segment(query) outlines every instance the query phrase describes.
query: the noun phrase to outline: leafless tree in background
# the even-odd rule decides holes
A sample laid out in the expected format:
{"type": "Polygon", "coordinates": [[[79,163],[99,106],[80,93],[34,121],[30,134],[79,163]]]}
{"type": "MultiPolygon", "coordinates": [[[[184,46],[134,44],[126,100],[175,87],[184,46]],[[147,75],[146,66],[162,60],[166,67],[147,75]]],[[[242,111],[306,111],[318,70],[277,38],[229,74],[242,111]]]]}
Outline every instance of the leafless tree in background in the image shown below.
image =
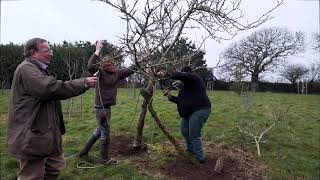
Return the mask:
{"type": "Polygon", "coordinates": [[[309,72],[308,75],[308,81],[311,82],[316,82],[320,83],[320,59],[317,60],[319,61],[315,61],[311,63],[309,68],[308,71],[309,72]]]}
{"type": "Polygon", "coordinates": [[[223,59],[225,60],[221,68],[226,72],[232,75],[233,72],[235,72],[240,63],[242,67],[244,67],[246,72],[250,74],[252,83],[257,83],[259,79],[259,74],[263,72],[273,70],[285,62],[285,60],[288,56],[303,52],[305,45],[305,38],[303,32],[292,32],[285,28],[276,27],[272,27],[259,30],[253,33],[246,38],[234,43],[228,48],[223,53],[223,59]]]}
{"type": "MultiPolygon", "coordinates": [[[[67,49],[66,56],[62,58],[63,61],[67,67],[67,71],[69,80],[71,80],[75,79],[76,74],[78,73],[78,69],[79,61],[77,60],[72,59],[70,55],[70,51],[71,51],[68,47],[67,49]]],[[[71,118],[72,111],[73,107],[73,98],[70,98],[68,101],[68,117],[71,118]]]]}
{"type": "MultiPolygon", "coordinates": [[[[314,60],[310,65],[309,72],[309,82],[320,82],[320,59],[318,55],[318,59],[314,60]]],[[[320,55],[320,33],[316,33],[312,35],[313,40],[312,41],[312,48],[316,53],[320,55]]]]}
{"type": "Polygon", "coordinates": [[[320,53],[320,33],[316,33],[312,35],[313,40],[312,41],[312,49],[316,51],[318,53],[320,53]]]}
{"type": "Polygon", "coordinates": [[[171,50],[179,39],[187,29],[194,30],[205,30],[207,35],[201,40],[200,45],[209,37],[217,41],[231,39],[241,31],[255,28],[270,19],[270,15],[272,11],[283,3],[283,0],[276,0],[274,7],[251,22],[246,21],[242,12],[241,6],[242,0],[147,0],[143,1],[115,0],[99,0],[108,4],[119,11],[121,15],[121,19],[126,22],[126,33],[121,39],[121,44],[123,52],[139,67],[139,71],[149,79],[146,88],[141,91],[144,98],[137,126],[137,132],[134,145],[136,147],[141,147],[144,123],[146,112],[149,111],[160,128],[172,143],[180,154],[185,154],[173,137],[168,132],[162,124],[153,107],[152,100],[156,82],[158,79],[155,75],[155,69],[160,67],[165,68],[168,72],[178,70],[189,61],[193,54],[188,54],[179,58],[172,56],[171,50]]]}
{"type": "Polygon", "coordinates": [[[281,76],[288,80],[294,85],[297,83],[297,79],[298,80],[308,73],[308,69],[305,66],[296,64],[294,65],[289,65],[284,68],[281,73],[281,76]]]}

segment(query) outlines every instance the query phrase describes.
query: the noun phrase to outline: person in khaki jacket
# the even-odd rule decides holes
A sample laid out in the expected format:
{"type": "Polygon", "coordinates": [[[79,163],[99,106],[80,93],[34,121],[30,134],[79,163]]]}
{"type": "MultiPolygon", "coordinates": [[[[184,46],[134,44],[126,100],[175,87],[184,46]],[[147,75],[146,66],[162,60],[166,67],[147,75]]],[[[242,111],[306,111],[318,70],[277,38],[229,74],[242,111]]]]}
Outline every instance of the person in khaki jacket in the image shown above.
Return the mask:
{"type": "Polygon", "coordinates": [[[62,143],[62,136],[65,132],[65,128],[63,120],[61,105],[59,100],[67,99],[81,94],[96,84],[97,77],[90,77],[72,80],[64,82],[56,79],[48,74],[47,68],[53,55],[48,43],[45,39],[38,38],[29,39],[25,44],[24,49],[25,60],[16,68],[11,89],[11,96],[9,108],[9,116],[7,132],[7,145],[9,154],[18,159],[20,163],[20,170],[18,173],[18,180],[25,180],[56,179],[65,166],[65,161],[63,156],[62,143]]]}

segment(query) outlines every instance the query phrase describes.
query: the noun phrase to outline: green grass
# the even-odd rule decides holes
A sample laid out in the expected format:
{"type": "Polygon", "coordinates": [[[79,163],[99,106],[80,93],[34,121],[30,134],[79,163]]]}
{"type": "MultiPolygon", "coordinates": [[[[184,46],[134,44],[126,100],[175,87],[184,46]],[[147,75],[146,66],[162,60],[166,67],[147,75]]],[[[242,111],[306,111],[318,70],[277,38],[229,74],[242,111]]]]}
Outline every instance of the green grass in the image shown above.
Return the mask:
{"type": "MultiPolygon", "coordinates": [[[[219,144],[223,144],[232,147],[239,147],[244,144],[247,149],[258,159],[262,161],[268,166],[267,179],[319,179],[320,175],[320,95],[304,95],[269,93],[260,93],[250,94],[249,98],[239,97],[232,92],[220,91],[210,91],[209,94],[213,107],[213,111],[204,128],[202,134],[204,140],[219,144]],[[283,112],[288,106],[292,106],[289,112],[266,136],[267,143],[261,144],[261,150],[262,156],[258,158],[254,144],[247,144],[248,139],[238,132],[238,128],[244,121],[254,121],[261,125],[268,125],[273,122],[271,112],[283,112]]],[[[96,127],[95,120],[95,115],[93,106],[94,102],[94,94],[92,90],[84,94],[83,99],[84,104],[82,118],[80,115],[80,96],[73,99],[73,113],[69,119],[67,109],[69,101],[67,100],[63,102],[67,132],[64,136],[64,148],[65,156],[69,156],[77,153],[86,140],[96,127]]],[[[119,89],[117,101],[117,105],[112,108],[112,134],[117,135],[134,136],[142,98],[137,101],[137,89],[135,97],[125,89],[119,89]]],[[[67,167],[63,172],[60,179],[150,179],[154,178],[147,175],[141,175],[135,167],[127,163],[122,163],[117,166],[100,169],[86,170],[76,168],[76,164],[80,159],[74,158],[67,161],[67,167]]],[[[1,165],[0,169],[1,179],[14,179],[18,170],[19,163],[13,158],[8,156],[6,152],[5,141],[5,135],[8,107],[8,101],[9,91],[0,92],[0,137],[0,150],[1,154],[0,161],[1,165]]],[[[154,99],[154,107],[163,123],[175,137],[182,140],[179,128],[180,124],[180,119],[175,105],[167,101],[167,99],[158,90],[154,99]]],[[[147,143],[155,143],[164,141],[167,139],[156,126],[149,113],[146,118],[144,133],[144,141],[147,143]]],[[[95,146],[94,152],[98,154],[98,150],[95,146]]]]}

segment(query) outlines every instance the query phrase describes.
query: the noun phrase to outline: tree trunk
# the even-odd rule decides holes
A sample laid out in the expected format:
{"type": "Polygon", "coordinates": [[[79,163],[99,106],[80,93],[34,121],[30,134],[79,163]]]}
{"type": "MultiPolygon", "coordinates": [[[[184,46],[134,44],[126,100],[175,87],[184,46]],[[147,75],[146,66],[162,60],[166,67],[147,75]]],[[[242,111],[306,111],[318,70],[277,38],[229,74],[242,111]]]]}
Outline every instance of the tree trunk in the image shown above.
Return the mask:
{"type": "Polygon", "coordinates": [[[137,130],[135,139],[133,145],[134,148],[140,148],[142,145],[143,131],[145,118],[147,110],[148,107],[152,98],[154,89],[153,89],[155,82],[150,80],[146,89],[141,89],[140,92],[144,99],[142,104],[138,122],[136,128],[137,130]]]}
{"type": "Polygon", "coordinates": [[[259,78],[259,74],[252,74],[251,79],[251,91],[255,91],[254,92],[258,90],[259,89],[258,82],[259,78]]]}
{"type": "Polygon", "coordinates": [[[177,151],[182,154],[186,154],[185,153],[182,149],[179,144],[173,136],[169,133],[165,127],[161,122],[158,116],[157,115],[157,114],[153,108],[152,102],[151,102],[148,108],[149,111],[155,121],[159,127],[160,129],[169,140],[174,146],[177,151]]]}
{"type": "Polygon", "coordinates": [[[180,155],[181,155],[187,159],[193,164],[196,164],[196,162],[195,160],[190,158],[186,152],[181,148],[178,142],[167,130],[163,124],[161,122],[157,114],[153,108],[152,103],[152,101],[151,101],[148,107],[148,109],[153,118],[159,127],[160,129],[173,145],[180,155]]]}
{"type": "Polygon", "coordinates": [[[143,144],[142,145],[143,134],[144,122],[147,110],[149,110],[149,111],[157,124],[161,130],[164,134],[174,146],[178,153],[187,159],[193,164],[198,164],[195,160],[190,158],[185,151],[181,148],[179,144],[171,134],[167,131],[165,127],[161,122],[159,118],[153,108],[152,103],[152,99],[155,85],[155,81],[149,81],[147,88],[143,89],[140,90],[140,94],[143,96],[144,100],[141,106],[141,109],[139,119],[136,127],[137,131],[133,146],[133,148],[137,148],[137,149],[141,148],[143,144]]]}
{"type": "Polygon", "coordinates": [[[254,141],[255,139],[256,149],[257,147],[257,151],[259,158],[261,155],[259,142],[255,137],[254,141]]]}

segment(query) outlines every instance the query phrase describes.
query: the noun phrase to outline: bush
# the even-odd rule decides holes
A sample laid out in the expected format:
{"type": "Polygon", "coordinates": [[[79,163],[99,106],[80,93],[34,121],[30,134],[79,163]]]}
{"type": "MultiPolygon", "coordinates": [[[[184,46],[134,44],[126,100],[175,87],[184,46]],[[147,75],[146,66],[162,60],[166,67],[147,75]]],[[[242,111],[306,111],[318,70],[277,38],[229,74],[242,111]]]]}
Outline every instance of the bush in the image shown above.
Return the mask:
{"type": "MultiPolygon", "coordinates": [[[[263,82],[259,82],[258,85],[258,89],[255,91],[260,92],[266,92],[285,93],[297,93],[297,86],[289,83],[277,83],[263,82]]],[[[240,93],[241,88],[241,84],[237,84],[234,82],[227,82],[219,80],[218,80],[214,82],[214,84],[210,90],[228,90],[239,91],[240,93]]],[[[308,94],[320,94],[320,83],[318,82],[311,82],[307,84],[308,90],[308,94]]],[[[250,83],[248,82],[241,82],[244,83],[250,83]]]]}

